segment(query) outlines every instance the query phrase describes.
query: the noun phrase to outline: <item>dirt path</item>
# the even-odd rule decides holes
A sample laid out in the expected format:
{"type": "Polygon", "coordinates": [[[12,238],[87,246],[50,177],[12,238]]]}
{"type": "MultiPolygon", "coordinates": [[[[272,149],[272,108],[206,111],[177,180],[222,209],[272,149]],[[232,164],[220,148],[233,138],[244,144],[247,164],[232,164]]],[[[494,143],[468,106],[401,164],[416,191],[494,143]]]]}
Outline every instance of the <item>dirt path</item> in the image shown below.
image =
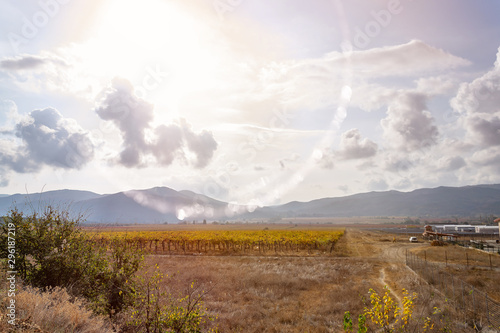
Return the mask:
{"type": "Polygon", "coordinates": [[[391,294],[399,304],[397,305],[402,308],[402,299],[403,297],[402,290],[405,286],[400,285],[403,276],[407,278],[418,278],[416,274],[405,265],[407,251],[420,247],[426,246],[426,243],[410,243],[405,235],[399,235],[395,236],[375,231],[370,231],[355,229],[347,229],[345,236],[345,241],[350,255],[354,257],[362,257],[367,260],[374,261],[379,270],[379,277],[377,282],[381,287],[388,286],[391,291],[391,294]]]}

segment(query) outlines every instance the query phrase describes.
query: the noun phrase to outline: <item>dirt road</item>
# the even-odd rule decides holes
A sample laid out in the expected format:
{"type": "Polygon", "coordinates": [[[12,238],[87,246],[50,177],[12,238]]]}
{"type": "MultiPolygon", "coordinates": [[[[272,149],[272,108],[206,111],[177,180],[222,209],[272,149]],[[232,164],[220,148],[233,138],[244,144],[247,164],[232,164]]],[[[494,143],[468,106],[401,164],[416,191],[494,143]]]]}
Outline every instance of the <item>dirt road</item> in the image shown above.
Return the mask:
{"type": "Polygon", "coordinates": [[[419,283],[420,277],[405,265],[407,251],[420,247],[428,246],[426,243],[410,243],[407,237],[403,235],[390,235],[382,232],[353,229],[346,230],[342,246],[345,246],[346,254],[353,257],[359,257],[374,262],[375,266],[379,272],[379,277],[378,282],[380,287],[388,286],[393,296],[398,302],[401,308],[403,295],[402,292],[403,288],[407,288],[411,285],[419,283]]]}
{"type": "Polygon", "coordinates": [[[345,245],[348,249],[349,254],[352,256],[374,259],[389,263],[404,263],[406,256],[406,251],[416,248],[426,246],[426,243],[410,243],[407,237],[402,235],[393,236],[382,232],[361,230],[357,229],[347,229],[344,237],[345,245]]]}

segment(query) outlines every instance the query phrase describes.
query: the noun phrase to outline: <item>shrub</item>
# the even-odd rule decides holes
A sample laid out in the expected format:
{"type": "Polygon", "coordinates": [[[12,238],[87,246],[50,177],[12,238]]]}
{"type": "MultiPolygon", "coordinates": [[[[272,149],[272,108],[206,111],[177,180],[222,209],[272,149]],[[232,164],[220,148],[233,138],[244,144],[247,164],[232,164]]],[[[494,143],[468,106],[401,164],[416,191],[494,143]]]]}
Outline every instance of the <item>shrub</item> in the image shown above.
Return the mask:
{"type": "Polygon", "coordinates": [[[206,293],[196,286],[194,282],[190,284],[188,290],[181,296],[177,298],[165,289],[161,287],[161,283],[166,277],[158,271],[158,266],[152,277],[146,279],[143,277],[139,277],[133,304],[130,311],[126,315],[127,326],[123,331],[130,332],[140,332],[155,333],[166,332],[187,333],[216,332],[218,328],[213,328],[211,322],[216,319],[209,314],[203,304],[203,299],[206,293]]]}
{"type": "MultiPolygon", "coordinates": [[[[446,319],[442,310],[434,307],[431,315],[418,318],[415,318],[414,314],[415,308],[415,302],[417,298],[416,292],[411,295],[403,288],[403,298],[401,301],[401,308],[390,295],[390,291],[386,285],[383,297],[379,296],[377,292],[370,288],[370,304],[365,306],[363,313],[359,315],[357,333],[364,333],[371,329],[377,332],[393,333],[394,332],[424,332],[434,329],[436,317],[442,325],[446,319]]],[[[348,310],[344,315],[343,321],[344,332],[353,332],[353,321],[348,310]]],[[[444,326],[439,330],[449,332],[448,323],[444,323],[444,326]]]]}
{"type": "MultiPolygon", "coordinates": [[[[11,210],[9,214],[0,221],[0,244],[7,244],[9,228],[15,228],[16,251],[16,268],[22,280],[32,286],[41,288],[64,287],[73,295],[83,296],[90,300],[92,308],[96,313],[115,314],[131,303],[134,290],[133,277],[143,259],[142,254],[127,249],[124,243],[113,239],[108,246],[104,244],[98,245],[78,227],[83,217],[70,218],[68,212],[48,206],[41,214],[33,213],[27,216],[15,209],[11,210]]],[[[7,246],[0,246],[0,253],[3,258],[7,257],[7,246]]]]}

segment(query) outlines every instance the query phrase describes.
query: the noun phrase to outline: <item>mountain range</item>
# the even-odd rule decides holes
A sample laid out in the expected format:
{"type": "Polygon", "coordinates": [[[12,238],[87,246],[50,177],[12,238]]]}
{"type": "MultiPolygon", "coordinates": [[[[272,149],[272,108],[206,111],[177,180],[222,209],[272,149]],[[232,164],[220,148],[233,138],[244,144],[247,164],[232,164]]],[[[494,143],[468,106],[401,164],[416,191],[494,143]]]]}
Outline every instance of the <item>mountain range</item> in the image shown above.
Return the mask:
{"type": "Polygon", "coordinates": [[[282,205],[261,207],[254,207],[231,204],[189,191],[177,191],[167,187],[158,187],[142,190],[133,190],[109,194],[99,194],[87,191],[71,190],[59,190],[30,194],[0,195],[0,216],[8,213],[9,209],[15,207],[19,210],[27,213],[40,210],[49,205],[69,210],[72,215],[82,214],[87,222],[100,223],[157,223],[201,220],[235,220],[268,219],[298,217],[341,217],[364,216],[402,216],[435,217],[500,215],[500,184],[455,187],[443,187],[418,189],[410,192],[391,191],[362,193],[341,197],[325,198],[304,202],[293,201],[282,205]]]}

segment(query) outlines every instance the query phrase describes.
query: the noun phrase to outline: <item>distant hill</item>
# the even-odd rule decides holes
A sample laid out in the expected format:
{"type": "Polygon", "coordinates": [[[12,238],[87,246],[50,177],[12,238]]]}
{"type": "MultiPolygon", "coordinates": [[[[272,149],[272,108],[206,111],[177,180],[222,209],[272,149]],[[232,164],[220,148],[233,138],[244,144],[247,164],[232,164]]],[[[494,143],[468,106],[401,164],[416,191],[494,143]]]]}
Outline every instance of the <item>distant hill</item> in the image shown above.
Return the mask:
{"type": "Polygon", "coordinates": [[[26,195],[17,194],[0,198],[0,216],[5,214],[15,206],[20,211],[27,212],[38,211],[45,206],[50,205],[70,210],[73,216],[84,214],[87,222],[104,223],[152,223],[177,222],[184,219],[191,221],[196,220],[201,221],[205,219],[226,219],[228,204],[190,191],[178,191],[165,187],[158,187],[145,190],[134,190],[104,195],[84,191],[68,190],[53,191],[26,195]]]}
{"type": "Polygon", "coordinates": [[[260,208],[255,214],[271,215],[284,217],[303,216],[345,217],[354,216],[420,216],[437,217],[460,216],[473,216],[481,214],[493,214],[500,215],[500,185],[479,185],[477,186],[453,187],[441,187],[430,189],[420,189],[409,192],[390,191],[362,193],[344,197],[319,199],[308,202],[292,202],[280,206],[260,208]]]}
{"type": "Polygon", "coordinates": [[[89,217],[89,221],[97,222],[130,223],[150,223],[177,222],[185,218],[190,221],[195,220],[199,221],[208,218],[223,218],[225,215],[224,211],[228,203],[221,202],[203,195],[187,191],[178,191],[165,187],[157,187],[146,190],[135,190],[122,192],[88,200],[81,202],[82,207],[88,210],[89,217]]]}
{"type": "Polygon", "coordinates": [[[19,211],[26,212],[38,211],[48,205],[63,208],[68,208],[68,206],[72,206],[82,201],[102,197],[102,195],[87,191],[69,190],[58,190],[54,191],[49,191],[41,193],[5,195],[0,195],[0,216],[6,214],[9,210],[15,206],[19,211]]]}
{"type": "Polygon", "coordinates": [[[88,222],[107,223],[170,223],[182,220],[188,221],[250,219],[266,219],[278,217],[340,217],[363,216],[404,216],[437,217],[492,215],[500,216],[500,184],[457,187],[444,187],[419,189],[409,192],[390,191],[362,193],[343,197],[325,198],[304,202],[293,201],[283,205],[266,207],[250,210],[243,206],[232,205],[191,191],[178,191],[165,187],[159,187],[143,190],[135,190],[103,195],[87,191],[63,190],[25,195],[19,194],[0,197],[0,215],[4,215],[15,205],[19,210],[27,212],[49,205],[70,209],[73,214],[84,213],[88,222]]]}

